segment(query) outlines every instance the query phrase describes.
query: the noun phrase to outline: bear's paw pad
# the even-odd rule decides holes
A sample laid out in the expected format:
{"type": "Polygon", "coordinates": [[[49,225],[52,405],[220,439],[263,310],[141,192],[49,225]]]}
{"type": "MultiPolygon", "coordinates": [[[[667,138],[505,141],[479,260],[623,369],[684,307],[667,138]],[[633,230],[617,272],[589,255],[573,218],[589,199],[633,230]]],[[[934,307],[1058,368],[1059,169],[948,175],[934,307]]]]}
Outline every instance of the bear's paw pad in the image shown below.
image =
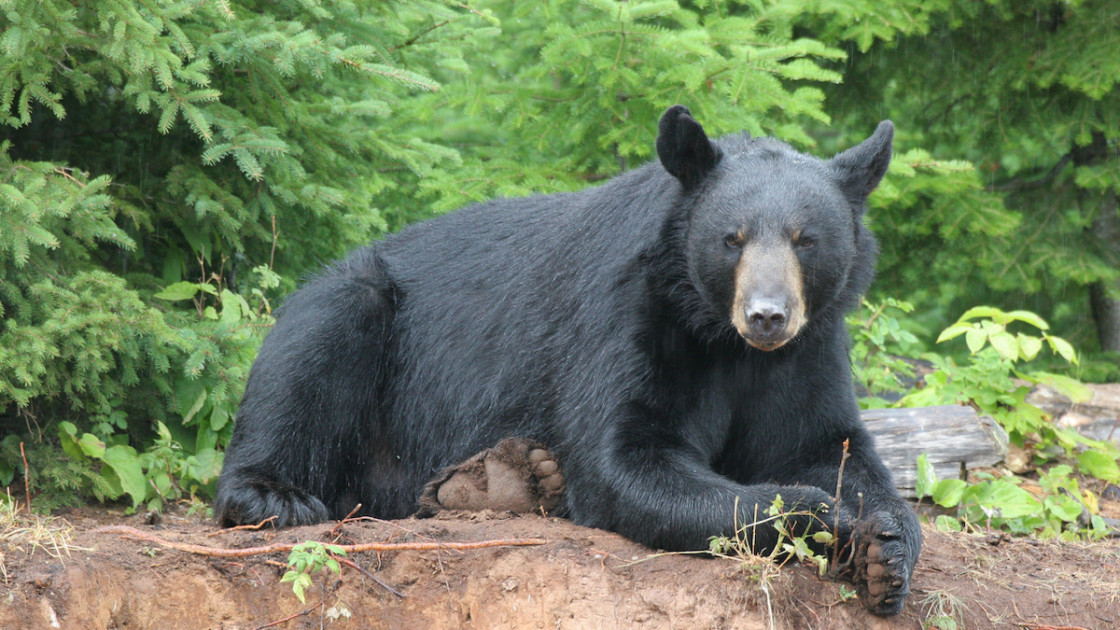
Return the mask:
{"type": "Polygon", "coordinates": [[[564,479],[558,462],[543,445],[523,438],[507,438],[496,445],[443,472],[426,485],[420,499],[421,515],[429,515],[442,510],[457,510],[476,511],[487,510],[522,513],[552,510],[558,505],[564,488],[564,479]]]}

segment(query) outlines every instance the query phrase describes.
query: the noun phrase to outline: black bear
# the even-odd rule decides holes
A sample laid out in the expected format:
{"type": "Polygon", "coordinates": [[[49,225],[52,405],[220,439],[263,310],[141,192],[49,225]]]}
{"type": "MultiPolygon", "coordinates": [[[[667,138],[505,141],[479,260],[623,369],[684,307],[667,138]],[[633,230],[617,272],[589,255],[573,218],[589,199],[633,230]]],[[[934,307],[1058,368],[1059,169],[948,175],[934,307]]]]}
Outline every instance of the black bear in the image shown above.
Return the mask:
{"type": "MultiPolygon", "coordinates": [[[[845,441],[849,441],[839,509],[823,516],[829,525],[838,517],[865,604],[880,615],[900,612],[922,541],[914,511],[900,498],[859,417],[852,384],[844,316],[870,284],[878,246],[862,220],[868,198],[889,165],[894,126],[884,121],[869,139],[827,161],[799,153],[780,141],[735,135],[712,142],[685,106],[673,106],[661,118],[656,148],[660,159],[583,192],[491,201],[420,223],[351,254],[314,277],[287,300],[251,371],[219,483],[215,511],[225,523],[253,523],[277,514],[279,527],[344,517],[359,502],[364,514],[393,519],[414,513],[424,484],[443,469],[511,436],[542,442],[562,462],[567,487],[558,510],[580,524],[608,529],[652,547],[676,550],[708,549],[709,538],[753,522],[780,495],[787,511],[831,510],[845,441]]],[[[766,523],[746,535],[758,552],[774,547],[777,532],[766,523]]],[[[819,520],[801,517],[805,528],[824,528],[819,520]]]]}

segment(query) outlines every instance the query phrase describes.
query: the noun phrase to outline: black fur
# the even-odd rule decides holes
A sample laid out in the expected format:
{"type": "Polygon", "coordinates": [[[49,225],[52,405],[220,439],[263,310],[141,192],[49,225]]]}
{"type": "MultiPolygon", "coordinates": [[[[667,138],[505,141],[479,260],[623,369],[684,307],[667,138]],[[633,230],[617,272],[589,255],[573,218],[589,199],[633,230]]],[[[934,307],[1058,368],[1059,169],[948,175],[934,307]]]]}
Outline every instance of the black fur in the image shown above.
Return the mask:
{"type": "MultiPolygon", "coordinates": [[[[609,529],[656,548],[706,549],[710,537],[754,521],[780,493],[788,510],[831,506],[844,439],[851,444],[843,481],[843,534],[853,531],[857,506],[887,534],[882,552],[909,577],[921,543],[914,512],[900,499],[860,420],[852,386],[843,313],[855,304],[872,279],[877,245],[861,221],[866,197],[889,164],[892,127],[884,122],[870,139],[830,161],[804,155],[777,141],[734,136],[712,143],[684,107],[666,111],[657,147],[663,165],[649,164],[583,192],[486,202],[410,227],[333,264],[290,297],[253,367],[222,474],[215,509],[226,523],[256,522],[276,513],[280,527],[340,518],[361,502],[364,514],[393,519],[413,513],[421,487],[440,470],[513,435],[546,443],[564,466],[567,484],[565,513],[580,524],[609,529]],[[736,230],[777,247],[790,247],[790,231],[812,234],[814,246],[797,250],[809,322],[791,342],[768,353],[749,347],[729,323],[737,259],[723,239],[736,230]]],[[[752,534],[758,552],[774,546],[774,529],[766,524],[752,534]]],[[[906,589],[877,611],[897,612],[906,589]]]]}

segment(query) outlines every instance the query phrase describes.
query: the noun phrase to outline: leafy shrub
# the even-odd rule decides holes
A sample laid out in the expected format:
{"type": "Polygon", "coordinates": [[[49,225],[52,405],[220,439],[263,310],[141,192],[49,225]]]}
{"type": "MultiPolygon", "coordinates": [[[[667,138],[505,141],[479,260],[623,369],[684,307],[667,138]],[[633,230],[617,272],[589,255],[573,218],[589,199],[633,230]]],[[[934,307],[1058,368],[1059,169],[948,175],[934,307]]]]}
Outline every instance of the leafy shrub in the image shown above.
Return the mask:
{"type": "MultiPolygon", "coordinates": [[[[1079,384],[1069,378],[1020,370],[1020,364],[1034,360],[1045,347],[1071,363],[1078,361],[1075,352],[1065,340],[1048,333],[1049,325],[1035,314],[1023,311],[1004,312],[991,307],[976,307],[965,312],[958,321],[940,334],[939,343],[963,336],[971,353],[968,365],[957,365],[952,359],[933,355],[928,357],[939,369],[926,377],[926,387],[902,398],[901,405],[969,404],[999,421],[1015,444],[1028,448],[1039,467],[1039,483],[1044,496],[1038,498],[1020,487],[1021,481],[1016,476],[981,473],[976,484],[959,479],[938,480],[924,455],[919,458],[917,494],[945,507],[958,508],[957,517],[966,524],[1000,528],[1016,533],[1038,533],[1051,536],[1103,536],[1108,532],[1104,522],[1097,514],[1097,497],[1072,476],[1073,467],[1065,462],[1075,463],[1081,475],[1113,483],[1120,481],[1120,448],[1113,444],[1087,438],[1072,430],[1055,426],[1045,412],[1025,400],[1031,387],[1016,380],[1034,383],[1044,381],[1064,387],[1076,397],[1079,384]],[[1009,330],[1015,322],[1037,330],[1038,334],[1009,330]]],[[[943,527],[960,528],[960,521],[944,516],[937,521],[943,527]]]]}

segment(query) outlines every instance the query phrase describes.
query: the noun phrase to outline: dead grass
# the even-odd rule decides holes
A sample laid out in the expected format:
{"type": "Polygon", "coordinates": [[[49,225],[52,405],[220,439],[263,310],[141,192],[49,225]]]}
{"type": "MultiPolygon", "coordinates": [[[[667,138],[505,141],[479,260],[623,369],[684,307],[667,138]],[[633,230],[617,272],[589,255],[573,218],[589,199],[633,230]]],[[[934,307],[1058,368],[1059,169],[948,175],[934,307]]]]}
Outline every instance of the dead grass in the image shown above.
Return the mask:
{"type": "Polygon", "coordinates": [[[16,502],[8,492],[7,498],[0,499],[0,578],[6,586],[10,580],[7,563],[17,558],[22,559],[29,558],[39,551],[53,558],[64,561],[70,557],[72,549],[81,549],[73,546],[74,530],[73,526],[63,518],[36,515],[27,511],[24,505],[16,502]]]}
{"type": "Polygon", "coordinates": [[[963,601],[948,590],[936,589],[930,591],[926,597],[919,602],[922,612],[922,630],[956,630],[963,627],[963,617],[966,607],[963,601]]]}

